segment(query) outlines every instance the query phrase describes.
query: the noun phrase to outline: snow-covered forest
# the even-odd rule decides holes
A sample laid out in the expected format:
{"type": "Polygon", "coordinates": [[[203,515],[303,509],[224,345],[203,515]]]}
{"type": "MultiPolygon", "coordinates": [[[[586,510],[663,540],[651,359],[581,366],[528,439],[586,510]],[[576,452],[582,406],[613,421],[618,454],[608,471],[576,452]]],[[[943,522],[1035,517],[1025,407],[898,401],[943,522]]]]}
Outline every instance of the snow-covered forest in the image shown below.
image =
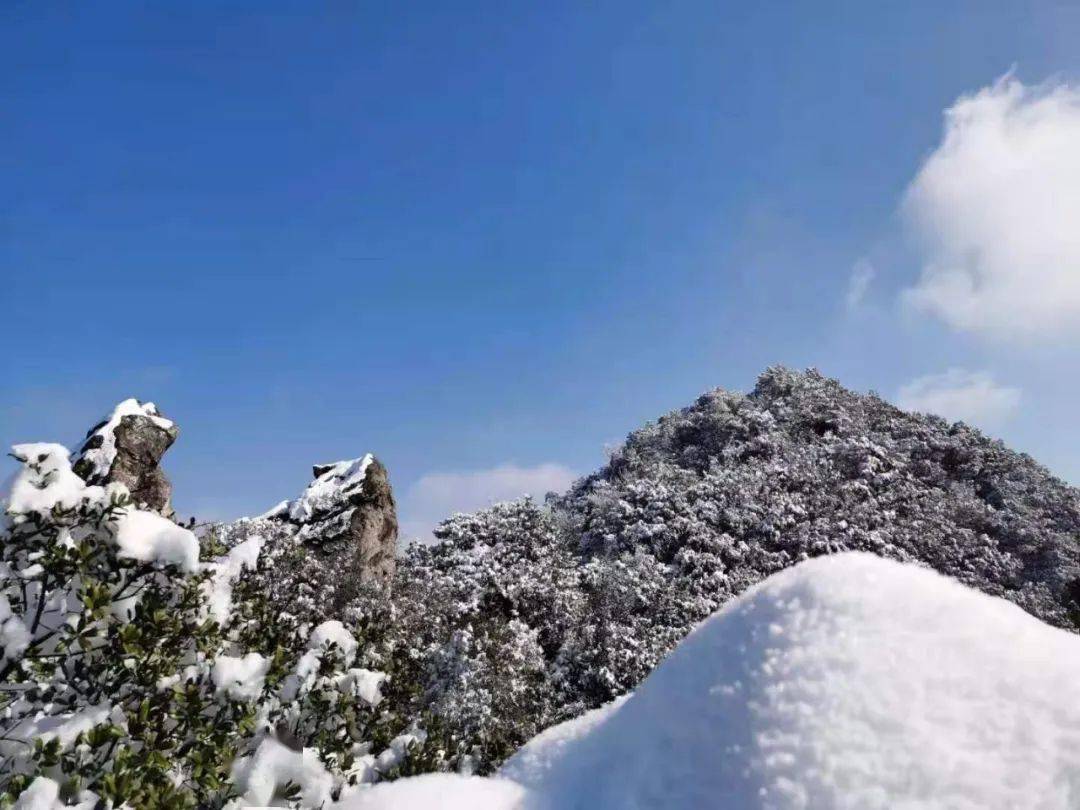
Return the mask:
{"type": "Polygon", "coordinates": [[[445,519],[432,543],[399,548],[390,473],[375,456],[315,466],[309,488],[258,517],[198,527],[174,514],[161,460],[178,431],[154,406],[128,399],[90,432],[82,448],[22,443],[12,450],[19,469],[6,489],[0,567],[0,644],[3,648],[0,802],[18,807],[242,807],[699,808],[1075,807],[1080,800],[1080,701],[1073,675],[1080,659],[1080,494],[1033,461],[963,424],[900,410],[874,395],[856,394],[816,372],[770,368],[749,395],[716,390],[632,433],[603,468],[543,502],[524,499],[445,519]]]}

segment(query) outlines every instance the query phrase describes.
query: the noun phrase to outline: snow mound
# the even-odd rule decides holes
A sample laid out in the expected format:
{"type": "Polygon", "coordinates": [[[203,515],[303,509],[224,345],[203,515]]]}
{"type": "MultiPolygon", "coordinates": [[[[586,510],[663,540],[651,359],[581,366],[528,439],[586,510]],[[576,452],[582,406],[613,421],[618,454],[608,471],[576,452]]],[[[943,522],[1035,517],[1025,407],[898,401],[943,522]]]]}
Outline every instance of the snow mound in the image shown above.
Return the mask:
{"type": "Polygon", "coordinates": [[[317,626],[309,635],[308,644],[309,650],[320,650],[335,645],[341,650],[346,659],[351,663],[359,644],[339,620],[328,620],[317,626]]]}
{"type": "Polygon", "coordinates": [[[300,791],[299,797],[302,807],[324,807],[329,801],[334,779],[320,761],[316,749],[306,748],[301,751],[294,751],[272,738],[266,738],[260,744],[253,755],[238,759],[233,767],[233,778],[241,795],[241,799],[226,806],[231,810],[271,806],[281,789],[289,783],[296,785],[300,791]]]}
{"type": "MultiPolygon", "coordinates": [[[[544,732],[507,762],[499,778],[459,805],[492,810],[715,808],[730,810],[977,810],[1016,808],[1062,810],[1080,807],[1080,638],[1039,622],[1012,604],[971,590],[932,571],[857,552],[814,559],[772,576],[704,621],[625,702],[544,732]]],[[[413,799],[417,780],[404,780],[379,789],[378,802],[347,807],[458,807],[454,803],[413,799]]],[[[454,793],[471,789],[461,780],[454,782],[454,793]]]]}
{"type": "Polygon", "coordinates": [[[565,755],[566,750],[586,736],[605,721],[623,705],[631,695],[625,695],[597,709],[587,712],[580,716],[547,729],[536,736],[514,754],[499,771],[500,776],[525,785],[542,785],[544,775],[565,755]]]}

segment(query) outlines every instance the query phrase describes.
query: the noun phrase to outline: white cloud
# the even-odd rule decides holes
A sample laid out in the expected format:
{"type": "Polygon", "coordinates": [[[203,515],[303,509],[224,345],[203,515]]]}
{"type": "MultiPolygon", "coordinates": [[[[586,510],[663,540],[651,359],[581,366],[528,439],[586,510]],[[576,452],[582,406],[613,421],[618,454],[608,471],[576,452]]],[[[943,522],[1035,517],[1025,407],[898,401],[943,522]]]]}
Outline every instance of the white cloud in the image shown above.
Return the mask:
{"type": "Polygon", "coordinates": [[[566,467],[553,462],[531,467],[523,467],[507,464],[484,470],[452,472],[433,472],[424,475],[409,488],[401,499],[401,536],[404,541],[419,537],[427,540],[436,524],[456,512],[467,512],[483,508],[495,502],[515,499],[527,494],[540,499],[550,491],[564,491],[578,476],[566,467]]]}
{"type": "Polygon", "coordinates": [[[871,284],[876,276],[876,269],[867,259],[859,259],[853,266],[849,280],[845,299],[847,310],[853,311],[859,308],[864,300],[871,284]]]}
{"type": "Polygon", "coordinates": [[[987,428],[999,425],[1008,419],[1016,410],[1020,402],[1021,393],[1020,389],[997,384],[991,374],[953,368],[941,374],[920,377],[901,387],[897,396],[897,405],[906,410],[935,414],[954,420],[960,420],[972,425],[987,428]]]}
{"type": "Polygon", "coordinates": [[[1031,88],[1008,75],[991,86],[961,98],[945,112],[944,139],[921,168],[907,192],[902,209],[923,251],[924,261],[920,280],[903,295],[907,303],[939,318],[954,329],[990,337],[1048,341],[1080,330],[1080,86],[1065,83],[1031,88]]]}

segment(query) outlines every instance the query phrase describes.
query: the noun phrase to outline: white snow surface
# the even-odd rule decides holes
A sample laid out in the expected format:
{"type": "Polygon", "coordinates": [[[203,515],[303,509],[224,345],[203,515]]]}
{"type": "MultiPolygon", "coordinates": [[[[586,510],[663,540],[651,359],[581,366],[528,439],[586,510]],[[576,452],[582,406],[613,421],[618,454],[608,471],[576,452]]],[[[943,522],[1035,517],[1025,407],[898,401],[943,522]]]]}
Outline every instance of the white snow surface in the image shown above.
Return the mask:
{"type": "Polygon", "coordinates": [[[523,787],[509,780],[459,776],[451,774],[427,774],[359,790],[335,806],[344,810],[484,810],[522,807],[527,792],[523,787]]]}
{"type": "MultiPolygon", "coordinates": [[[[361,458],[336,462],[328,466],[329,468],[311,482],[299,498],[288,503],[289,518],[295,522],[306,522],[332,511],[344,504],[348,496],[362,486],[369,466],[373,460],[372,454],[366,454],[361,458]]],[[[279,505],[267,515],[274,513],[282,507],[279,505]]]]}
{"type": "Polygon", "coordinates": [[[211,676],[217,690],[223,691],[230,697],[238,701],[252,701],[257,699],[261,694],[271,662],[258,653],[251,652],[241,657],[219,655],[214,661],[211,676]]]}
{"type": "Polygon", "coordinates": [[[542,785],[543,778],[555,763],[565,755],[566,750],[590,733],[621,707],[631,695],[624,695],[601,707],[547,729],[532,739],[505,762],[499,772],[500,776],[528,786],[542,785]]]}
{"type": "Polygon", "coordinates": [[[1042,623],[1012,604],[971,590],[932,571],[857,552],[810,560],[767,579],[704,621],[625,701],[544,732],[508,761],[498,779],[418,777],[363,791],[341,804],[349,810],[470,807],[476,810],[644,810],[648,808],[754,810],[1064,810],[1080,806],[1080,638],[1042,623]]]}
{"type": "Polygon", "coordinates": [[[309,635],[308,644],[309,650],[321,650],[327,648],[331,644],[335,644],[341,651],[346,661],[351,663],[358,647],[357,641],[339,620],[328,620],[317,626],[309,635]]]}
{"type": "Polygon", "coordinates": [[[36,776],[27,789],[20,794],[14,805],[13,810],[92,810],[99,804],[97,795],[89,791],[84,790],[79,793],[74,804],[63,801],[59,798],[60,794],[60,784],[47,776],[36,776]]]}
{"type": "MultiPolygon", "coordinates": [[[[62,751],[69,749],[79,735],[112,720],[113,708],[107,704],[101,704],[72,711],[53,714],[41,712],[34,716],[23,719],[9,736],[14,740],[32,739],[39,738],[46,742],[56,738],[62,751]]],[[[10,752],[12,743],[5,741],[0,744],[0,751],[10,752]]]]}
{"type": "Polygon", "coordinates": [[[155,513],[128,508],[117,520],[115,537],[119,556],[146,562],[156,562],[166,564],[176,564],[183,572],[194,573],[198,567],[199,546],[197,538],[192,532],[155,513]]]}
{"type": "Polygon", "coordinates": [[[381,691],[382,684],[387,680],[387,675],[382,672],[359,668],[348,669],[338,681],[339,688],[344,691],[353,693],[370,706],[377,706],[383,698],[381,691]]]}
{"type": "Polygon", "coordinates": [[[205,569],[212,572],[212,579],[208,582],[206,587],[209,615],[221,625],[225,625],[231,618],[233,583],[246,570],[253,570],[257,567],[259,556],[266,540],[260,535],[253,535],[230,549],[226,554],[214,561],[205,565],[205,569]]]}
{"type": "MultiPolygon", "coordinates": [[[[289,675],[282,687],[282,699],[289,701],[310,690],[315,683],[320,661],[331,644],[335,644],[341,652],[346,668],[352,664],[359,644],[339,620],[329,620],[322,623],[312,630],[308,638],[308,651],[303,654],[295,665],[294,672],[289,675]]],[[[348,688],[357,687],[355,673],[362,670],[350,670],[348,674],[340,676],[338,680],[348,688]]],[[[381,680],[374,687],[377,694],[381,680]]],[[[378,675],[383,673],[372,673],[378,675]]]]}
{"type": "Polygon", "coordinates": [[[116,451],[114,430],[125,416],[145,416],[164,429],[173,427],[173,422],[160,416],[156,407],[153,403],[140,404],[137,399],[129,398],[119,403],[105,422],[93,435],[101,435],[103,439],[102,446],[82,452],[82,458],[86,459],[92,464],[93,470],[91,480],[107,476],[115,459],[116,451]]]}
{"type": "Polygon", "coordinates": [[[59,799],[60,786],[55,780],[40,775],[34,779],[26,790],[21,793],[14,806],[16,810],[51,810],[63,806],[59,799]]]}
{"type": "Polygon", "coordinates": [[[105,491],[100,487],[88,487],[83,480],[72,472],[68,449],[62,445],[53,443],[25,443],[12,446],[12,455],[23,464],[13,478],[9,491],[3,494],[3,507],[13,521],[18,522],[23,515],[33,512],[46,515],[56,506],[67,509],[78,506],[82,501],[102,498],[105,491]]]}
{"type": "Polygon", "coordinates": [[[291,501],[287,500],[283,500],[278,503],[265,512],[253,518],[241,518],[241,520],[263,520],[288,514],[291,501]]]}
{"type": "Polygon", "coordinates": [[[25,650],[32,640],[29,629],[19,615],[15,615],[6,596],[0,594],[0,646],[4,658],[15,659],[25,650]]]}
{"type": "Polygon", "coordinates": [[[275,804],[275,793],[291,781],[300,787],[302,806],[316,808],[329,803],[334,783],[333,778],[320,761],[315,749],[308,748],[295,752],[272,738],[266,738],[261,742],[253,755],[239,759],[233,766],[233,778],[241,794],[241,800],[230,807],[241,808],[276,806],[289,806],[285,803],[275,804]]]}

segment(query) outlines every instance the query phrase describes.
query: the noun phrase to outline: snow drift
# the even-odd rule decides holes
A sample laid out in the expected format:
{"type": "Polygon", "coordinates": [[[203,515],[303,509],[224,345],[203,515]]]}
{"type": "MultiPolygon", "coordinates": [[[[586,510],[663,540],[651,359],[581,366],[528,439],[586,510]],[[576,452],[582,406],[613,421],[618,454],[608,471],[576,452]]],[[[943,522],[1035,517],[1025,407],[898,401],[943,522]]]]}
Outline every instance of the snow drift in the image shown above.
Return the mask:
{"type": "Polygon", "coordinates": [[[1080,638],[1039,622],[1010,603],[978,593],[929,570],[858,553],[812,559],[767,579],[702,623],[627,701],[546,731],[509,759],[496,780],[422,777],[374,787],[342,803],[351,810],[470,807],[488,810],[723,808],[727,810],[1013,808],[1064,810],[1080,804],[1080,638]]]}

